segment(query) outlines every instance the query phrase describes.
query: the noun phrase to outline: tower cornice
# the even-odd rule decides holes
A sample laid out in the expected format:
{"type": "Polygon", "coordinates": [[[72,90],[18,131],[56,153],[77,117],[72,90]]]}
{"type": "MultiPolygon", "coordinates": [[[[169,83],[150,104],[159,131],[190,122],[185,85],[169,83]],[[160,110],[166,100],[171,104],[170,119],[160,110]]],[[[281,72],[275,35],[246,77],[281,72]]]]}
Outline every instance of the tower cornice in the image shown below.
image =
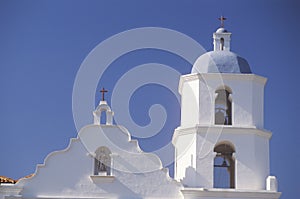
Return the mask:
{"type": "Polygon", "coordinates": [[[181,128],[179,127],[175,129],[172,140],[173,145],[175,145],[177,138],[183,135],[194,134],[201,134],[214,133],[223,134],[221,133],[228,134],[241,134],[248,135],[250,134],[259,136],[264,137],[268,139],[270,139],[273,133],[269,131],[264,129],[260,129],[253,127],[240,127],[224,125],[217,125],[205,126],[197,125],[193,127],[181,128]]]}
{"type": "Polygon", "coordinates": [[[221,84],[223,81],[224,80],[238,80],[251,81],[251,80],[260,84],[265,85],[267,80],[265,77],[253,74],[247,74],[225,73],[227,74],[221,73],[208,73],[202,74],[198,73],[198,74],[195,73],[193,74],[182,75],[180,78],[178,90],[179,93],[182,94],[182,91],[183,83],[196,80],[205,81],[205,82],[208,80],[216,80],[220,82],[221,84]]]}

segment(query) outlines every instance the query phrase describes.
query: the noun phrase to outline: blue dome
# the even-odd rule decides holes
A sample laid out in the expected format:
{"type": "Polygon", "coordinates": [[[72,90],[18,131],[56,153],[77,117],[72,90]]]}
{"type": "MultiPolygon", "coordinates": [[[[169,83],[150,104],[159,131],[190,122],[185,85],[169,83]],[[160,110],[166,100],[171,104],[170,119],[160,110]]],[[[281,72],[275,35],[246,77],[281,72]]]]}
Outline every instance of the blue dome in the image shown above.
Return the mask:
{"type": "Polygon", "coordinates": [[[194,64],[192,69],[192,73],[251,73],[251,71],[250,67],[248,63],[245,59],[230,51],[211,51],[202,55],[198,58],[194,64]]]}

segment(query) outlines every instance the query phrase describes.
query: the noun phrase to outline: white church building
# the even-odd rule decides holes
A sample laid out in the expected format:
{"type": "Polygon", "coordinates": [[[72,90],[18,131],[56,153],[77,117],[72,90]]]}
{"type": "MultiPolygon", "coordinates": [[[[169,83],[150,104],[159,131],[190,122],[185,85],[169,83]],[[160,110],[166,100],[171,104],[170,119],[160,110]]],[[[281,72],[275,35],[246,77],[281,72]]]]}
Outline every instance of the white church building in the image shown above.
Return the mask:
{"type": "Polygon", "coordinates": [[[68,146],[65,150],[53,152],[48,155],[42,165],[38,165],[34,174],[28,178],[23,178],[14,183],[0,183],[0,199],[67,199],[130,198],[159,198],[244,199],[276,199],[280,197],[281,193],[277,191],[277,182],[276,177],[270,176],[269,155],[269,143],[272,133],[264,129],[264,89],[267,78],[252,73],[247,61],[231,51],[230,46],[231,33],[222,27],[212,34],[214,49],[200,56],[194,64],[191,73],[180,77],[178,91],[181,96],[181,122],[179,127],[175,129],[172,140],[175,149],[174,166],[174,178],[169,177],[169,169],[163,168],[160,158],[155,154],[143,152],[140,148],[136,140],[131,140],[130,132],[123,126],[113,124],[114,113],[105,100],[101,100],[99,104],[93,112],[94,122],[83,127],[78,134],[78,138],[72,138],[68,146]],[[107,121],[101,125],[100,118],[105,111],[107,121]]]}

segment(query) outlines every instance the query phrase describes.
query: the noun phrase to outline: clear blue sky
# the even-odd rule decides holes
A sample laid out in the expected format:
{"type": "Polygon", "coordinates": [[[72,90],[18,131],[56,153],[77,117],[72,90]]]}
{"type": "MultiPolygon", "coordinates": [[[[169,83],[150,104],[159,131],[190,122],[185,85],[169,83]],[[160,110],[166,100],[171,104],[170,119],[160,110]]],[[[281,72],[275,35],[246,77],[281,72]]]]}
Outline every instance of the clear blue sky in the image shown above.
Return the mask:
{"type": "MultiPolygon", "coordinates": [[[[299,150],[300,130],[298,122],[300,107],[298,74],[300,73],[299,58],[300,39],[299,35],[300,3],[296,0],[280,1],[276,0],[262,1],[189,1],[182,2],[170,1],[49,1],[30,1],[0,0],[0,98],[1,156],[0,174],[17,179],[34,172],[36,164],[42,163],[47,154],[55,150],[64,149],[68,144],[70,138],[77,136],[72,114],[72,90],[77,71],[88,53],[102,41],[115,34],[129,29],[149,26],[169,28],[183,33],[196,40],[207,50],[212,50],[212,34],[219,25],[217,18],[222,14],[227,17],[226,26],[232,33],[231,50],[247,59],[254,73],[268,78],[265,94],[265,128],[274,133],[270,144],[271,174],[277,176],[279,183],[279,190],[283,192],[282,199],[294,198],[299,195],[299,150]]],[[[133,118],[141,125],[146,125],[149,121],[147,114],[149,104],[158,103],[165,105],[171,116],[167,125],[160,134],[150,139],[140,139],[140,146],[146,151],[151,151],[170,141],[174,128],[179,125],[179,106],[167,89],[153,85],[143,87],[136,92],[130,107],[133,118]]],[[[191,65],[174,55],[158,50],[141,50],[121,57],[112,64],[99,82],[99,88],[104,86],[109,90],[113,89],[115,82],[122,73],[139,64],[154,62],[170,65],[183,74],[189,73],[191,65]]],[[[100,93],[96,93],[96,100],[100,100],[100,93]]],[[[111,94],[108,93],[108,102],[111,94]]]]}

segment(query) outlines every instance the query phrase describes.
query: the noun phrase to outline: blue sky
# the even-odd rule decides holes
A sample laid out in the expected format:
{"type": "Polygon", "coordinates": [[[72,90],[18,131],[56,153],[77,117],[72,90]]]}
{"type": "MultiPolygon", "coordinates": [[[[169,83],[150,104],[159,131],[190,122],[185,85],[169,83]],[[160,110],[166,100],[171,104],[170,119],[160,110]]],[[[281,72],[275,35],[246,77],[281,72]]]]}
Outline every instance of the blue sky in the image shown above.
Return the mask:
{"type": "MultiPolygon", "coordinates": [[[[78,69],[88,53],[101,42],[113,35],[130,29],[144,27],[160,27],[172,29],[184,33],[198,42],[208,51],[212,49],[212,34],[219,26],[218,17],[222,14],[228,18],[224,25],[232,34],[231,50],[247,59],[254,73],[268,78],[265,94],[265,128],[274,133],[270,144],[271,174],[277,176],[279,183],[279,190],[283,192],[282,198],[292,198],[299,194],[298,170],[300,153],[298,149],[300,128],[298,122],[300,107],[298,75],[300,71],[298,62],[300,42],[299,36],[300,28],[299,23],[300,15],[298,11],[300,4],[297,0],[281,1],[274,0],[264,1],[136,1],[28,1],[0,0],[0,124],[1,128],[0,175],[11,177],[16,179],[34,172],[36,164],[42,163],[47,154],[55,150],[64,149],[68,144],[70,138],[77,136],[72,114],[72,94],[73,86],[78,69]]],[[[142,150],[153,151],[169,142],[174,128],[179,125],[179,107],[172,93],[162,87],[155,85],[145,85],[135,92],[130,104],[130,108],[133,119],[140,125],[149,124],[148,109],[153,103],[163,104],[169,114],[167,124],[161,132],[152,138],[139,140],[142,150]]],[[[152,62],[167,64],[184,74],[189,73],[192,66],[178,56],[159,50],[150,49],[132,52],[122,56],[111,64],[98,83],[99,91],[102,86],[111,91],[120,75],[137,65],[152,62]]],[[[100,98],[100,93],[95,93],[97,103],[100,98]]],[[[110,102],[110,91],[106,98],[110,102]]]]}

